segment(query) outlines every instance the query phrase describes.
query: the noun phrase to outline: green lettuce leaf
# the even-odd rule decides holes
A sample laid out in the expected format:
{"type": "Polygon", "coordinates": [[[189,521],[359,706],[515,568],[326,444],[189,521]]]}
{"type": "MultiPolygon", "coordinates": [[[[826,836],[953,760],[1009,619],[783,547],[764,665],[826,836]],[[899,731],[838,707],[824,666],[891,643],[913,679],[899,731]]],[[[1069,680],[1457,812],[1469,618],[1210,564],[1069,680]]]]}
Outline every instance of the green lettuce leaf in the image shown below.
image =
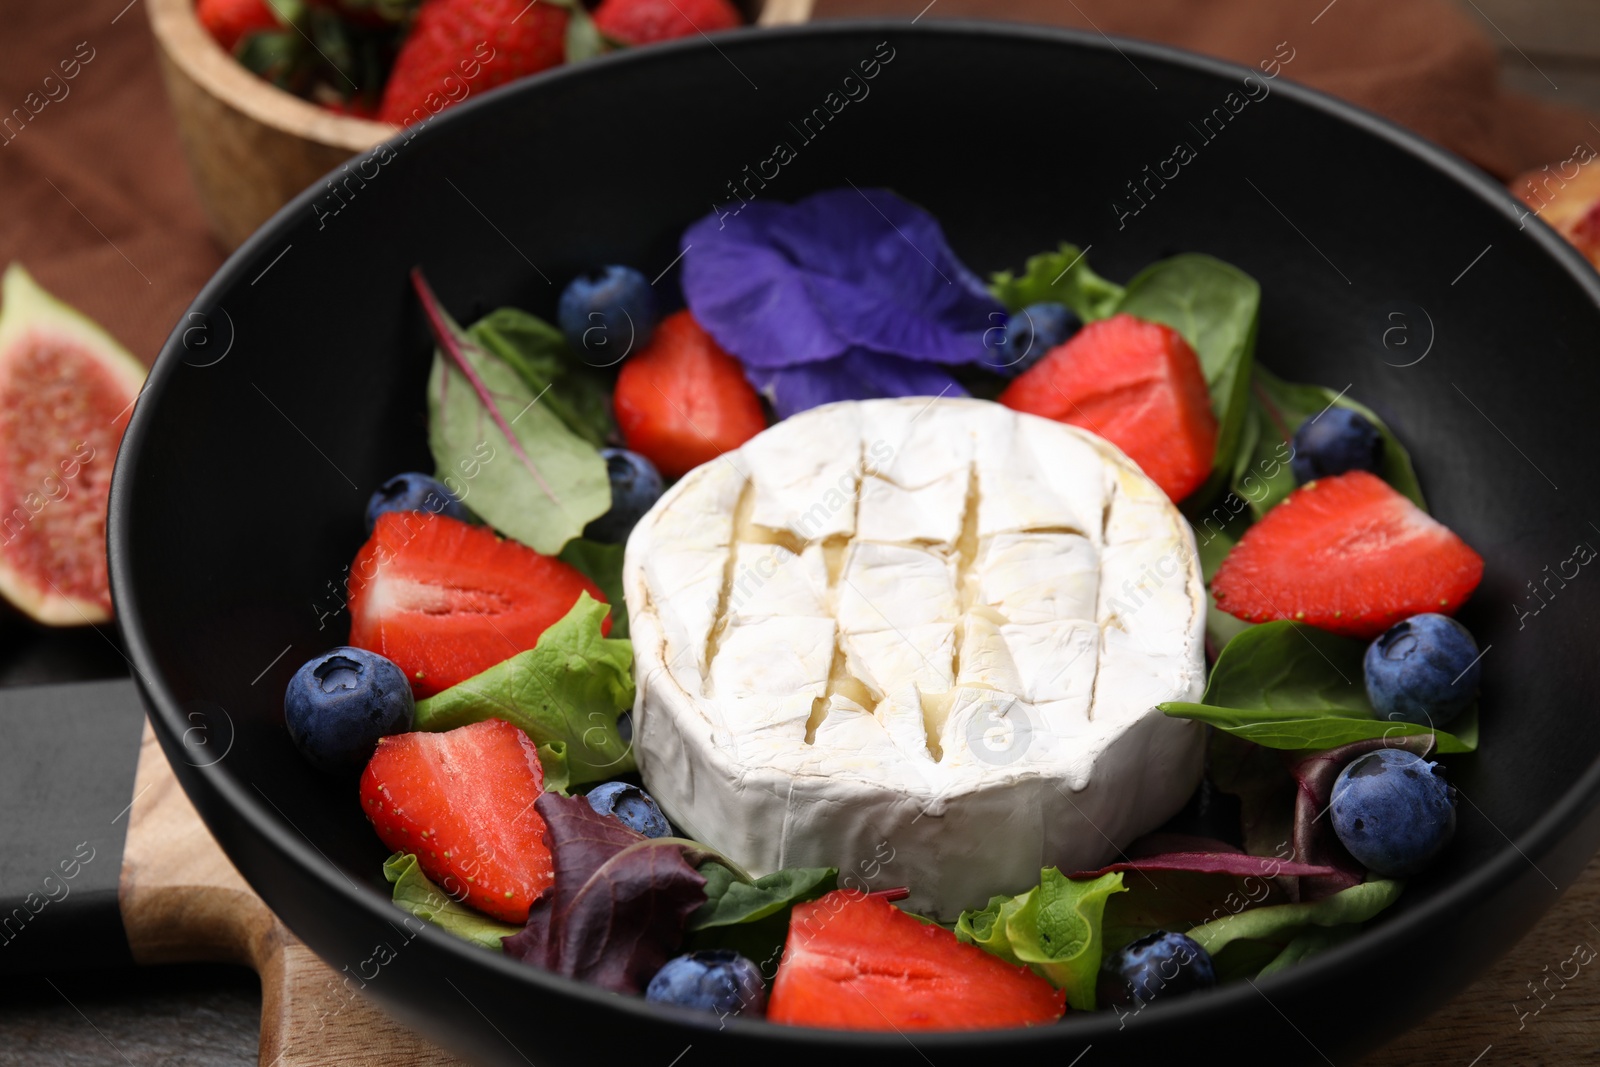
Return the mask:
{"type": "MultiPolygon", "coordinates": [[[[1394,903],[1404,888],[1404,881],[1374,880],[1351,887],[1313,903],[1280,904],[1251,909],[1219,918],[1192,928],[1187,933],[1213,956],[1221,980],[1269,969],[1295,939],[1310,928],[1334,928],[1363,923],[1394,903]]],[[[1311,946],[1303,943],[1298,951],[1304,955],[1311,946]]]]}
{"type": "Polygon", "coordinates": [[[1434,734],[1440,753],[1473,751],[1477,745],[1476,707],[1454,720],[1454,734],[1408,723],[1378,719],[1366,695],[1363,679],[1364,643],[1296,622],[1280,620],[1253,626],[1233,637],[1217,658],[1201,703],[1171,702],[1159,705],[1166,714],[1206,722],[1241,739],[1273,749],[1326,749],[1361,740],[1434,734]]]}
{"type": "Polygon", "coordinates": [[[576,358],[562,333],[556,327],[520,309],[506,307],[491,312],[467,329],[468,336],[513,367],[534,392],[541,395],[540,404],[548,407],[570,431],[599,449],[617,432],[606,378],[576,358]]]}
{"type": "Polygon", "coordinates": [[[457,937],[495,951],[503,951],[501,939],[520,932],[520,926],[500,922],[453,900],[424,874],[414,853],[396,852],[383,864],[385,878],[393,885],[393,899],[396,905],[416,917],[435,924],[457,937]]]}
{"type": "Polygon", "coordinates": [[[563,745],[568,787],[613,777],[636,769],[631,745],[621,738],[617,725],[619,714],[634,703],[631,642],[602,636],[600,626],[609,608],[583,593],[568,614],[544,632],[534,647],[416,704],[415,727],[420,730],[441,731],[497,717],[518,726],[539,746],[563,745]]]}
{"type": "Polygon", "coordinates": [[[1095,990],[1103,947],[1102,921],[1108,898],[1124,891],[1122,872],[1114,872],[1092,879],[1072,880],[1053,867],[1042,870],[1040,885],[1014,898],[993,897],[987,907],[976,912],[964,912],[956,924],[957,937],[1012,962],[1024,963],[1065,991],[1069,1006],[1079,1010],[1094,1010],[1095,990]]]}
{"type": "Polygon", "coordinates": [[[1337,945],[1349,939],[1361,930],[1359,923],[1325,928],[1321,927],[1312,927],[1300,933],[1292,940],[1264,967],[1258,972],[1257,977],[1264,977],[1297,963],[1312,955],[1337,945]]]}
{"type": "Polygon", "coordinates": [[[1197,353],[1211,396],[1213,410],[1220,426],[1211,479],[1194,495],[1197,500],[1209,500],[1230,480],[1239,450],[1249,399],[1249,389],[1260,302],[1260,285],[1251,277],[1223,261],[1202,254],[1182,254],[1150,265],[1132,279],[1114,311],[1165,324],[1179,332],[1197,353]]]}
{"type": "Polygon", "coordinates": [[[604,544],[576,537],[562,549],[559,558],[577,569],[597,585],[608,602],[613,605],[611,638],[629,638],[629,615],[624,601],[622,581],[622,568],[625,545],[604,544]]]}
{"type": "Polygon", "coordinates": [[[1046,252],[1029,258],[1020,277],[1006,271],[992,275],[990,293],[1012,313],[1034,303],[1047,302],[1061,303],[1073,311],[1084,322],[1105,318],[1114,313],[1123,295],[1123,288],[1098,276],[1087,266],[1082,252],[1074,245],[1063,242],[1055,252],[1046,252]]]}
{"type": "Polygon", "coordinates": [[[1377,428],[1384,442],[1380,467],[1377,473],[1395,489],[1426,510],[1426,504],[1409,454],[1382,420],[1368,408],[1333,389],[1322,386],[1288,383],[1258,365],[1254,373],[1250,417],[1257,433],[1247,450],[1242,451],[1234,473],[1233,491],[1248,502],[1253,513],[1258,519],[1297,487],[1290,465],[1293,435],[1306,420],[1316,417],[1331,406],[1345,407],[1364,416],[1377,428]]]}
{"type": "Polygon", "coordinates": [[[520,370],[461,329],[441,307],[418,271],[412,277],[438,344],[427,390],[429,413],[429,442],[439,477],[478,515],[503,533],[546,555],[553,555],[610,507],[611,496],[606,464],[592,443],[573,433],[520,370]]]}

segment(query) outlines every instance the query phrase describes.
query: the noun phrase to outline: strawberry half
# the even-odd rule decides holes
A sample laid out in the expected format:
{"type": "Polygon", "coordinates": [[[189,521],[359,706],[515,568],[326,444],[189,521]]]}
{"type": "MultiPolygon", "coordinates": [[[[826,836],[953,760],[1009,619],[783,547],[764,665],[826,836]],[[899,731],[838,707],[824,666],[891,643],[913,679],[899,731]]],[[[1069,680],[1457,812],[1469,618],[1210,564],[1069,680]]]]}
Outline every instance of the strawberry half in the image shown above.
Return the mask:
{"type": "Polygon", "coordinates": [[[1088,325],[1062,345],[1049,352],[1002,391],[998,402],[1015,410],[1039,415],[1095,432],[1121,449],[1177,503],[1205,482],[1214,460],[1218,428],[1199,358],[1180,334],[1164,325],[1120,314],[1088,325]]]}
{"type": "Polygon", "coordinates": [[[772,988],[767,1014],[770,1021],[806,1026],[866,1030],[950,1030],[1002,1028],[1054,1022],[1063,1015],[1065,994],[1023,966],[1010,964],[958,939],[943,927],[922,923],[880,897],[838,889],[817,900],[794,906],[786,946],[772,988]]]}
{"type": "Polygon", "coordinates": [[[606,36],[633,46],[657,42],[690,35],[734,28],[743,23],[739,11],[727,0],[603,0],[594,15],[595,26],[606,36]]]}
{"type": "Polygon", "coordinates": [[[746,379],[738,361],[719,346],[686,309],[668,316],[657,326],[648,344],[624,362],[612,397],[616,416],[628,448],[646,457],[668,478],[678,478],[697,466],[738,447],[767,427],[758,395],[746,379]]]}
{"type": "MultiPolygon", "coordinates": [[[[388,512],[379,516],[372,535],[354,559],[349,571],[350,644],[387,657],[405,671],[417,699],[425,698],[477,674],[522,651],[533,648],[543,631],[566,615],[584,591],[603,603],[604,598],[595,584],[570,565],[498,536],[489,528],[425,512],[388,512]]],[[[609,616],[602,625],[602,632],[610,632],[609,616]]]]}
{"type": "Polygon", "coordinates": [[[1297,489],[1248,530],[1219,567],[1211,587],[1219,608],[1249,622],[1291,619],[1351,637],[1372,639],[1403,618],[1426,612],[1453,614],[1476,588],[1483,573],[1483,559],[1450,530],[1370,472],[1356,471],[1314,481],[1297,489]]]}
{"type": "Polygon", "coordinates": [[[389,75],[379,112],[381,120],[403,126],[424,120],[453,103],[508,82],[560,64],[565,56],[565,37],[570,11],[563,5],[522,0],[426,0],[418,10],[389,75]]]}
{"type": "Polygon", "coordinates": [[[533,804],[543,792],[543,774],[534,743],[519,729],[503,720],[491,719],[439,733],[417,732],[382,737],[359,782],[362,808],[387,848],[416,854],[423,872],[453,898],[507,923],[525,924],[531,904],[553,883],[553,861],[545,840],[546,825],[533,804]]]}

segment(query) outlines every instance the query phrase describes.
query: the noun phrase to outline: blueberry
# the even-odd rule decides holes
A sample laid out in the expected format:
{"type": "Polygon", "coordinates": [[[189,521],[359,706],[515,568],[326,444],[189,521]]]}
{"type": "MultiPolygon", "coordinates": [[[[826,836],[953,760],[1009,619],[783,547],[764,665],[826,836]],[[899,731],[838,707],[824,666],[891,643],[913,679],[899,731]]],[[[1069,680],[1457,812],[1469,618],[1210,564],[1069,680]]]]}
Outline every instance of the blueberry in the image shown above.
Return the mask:
{"type": "Polygon", "coordinates": [[[1354,470],[1377,471],[1382,455],[1383,439],[1370,420],[1348,408],[1332,406],[1302,424],[1294,434],[1291,468],[1298,483],[1303,484],[1321,477],[1330,477],[1354,470]]]}
{"type": "Polygon", "coordinates": [[[992,356],[993,368],[1006,375],[1015,376],[1028,369],[1044,355],[1070,338],[1080,329],[1082,324],[1076,314],[1062,304],[1047,302],[1028,305],[1010,316],[998,351],[992,356]]]}
{"type": "Polygon", "coordinates": [[[1212,958],[1204,948],[1191,938],[1177,932],[1157,931],[1138,939],[1110,954],[1103,960],[1097,984],[1097,999],[1102,1007],[1143,1005],[1152,1001],[1216,985],[1217,980],[1212,958]]]}
{"type": "Polygon", "coordinates": [[[571,346],[586,363],[595,366],[611,366],[645,345],[657,322],[658,311],[654,292],[648,280],[639,272],[629,267],[612,265],[593,275],[581,275],[569,283],[558,300],[557,323],[571,346]]]}
{"type": "Polygon", "coordinates": [[[1370,644],[1364,657],[1365,689],[1379,718],[1440,728],[1471,706],[1477,696],[1480,673],[1479,652],[1472,635],[1459,623],[1443,614],[1419,614],[1396,624],[1370,644]]]}
{"type": "Polygon", "coordinates": [[[409,731],[413,725],[414,705],[412,690],[402,670],[390,660],[369,651],[351,647],[337,647],[304,663],[290,680],[284,696],[285,720],[292,740],[310,763],[322,770],[335,773],[361,767],[371,758],[380,737],[409,731]]]}
{"type": "Polygon", "coordinates": [[[672,827],[654,800],[639,787],[625,782],[613,781],[595,786],[586,796],[591,807],[600,814],[614,816],[631,829],[647,837],[655,838],[672,836],[672,827]]]}
{"type": "Polygon", "coordinates": [[[633,452],[617,448],[603,448],[599,453],[605,460],[610,481],[612,504],[608,512],[589,523],[584,532],[585,538],[605,543],[619,544],[624,542],[635,525],[663,494],[663,481],[655,466],[646,458],[633,452]]]}
{"type": "Polygon", "coordinates": [[[674,1004],[722,1015],[743,1013],[755,1017],[765,1013],[765,992],[761,972],[752,961],[727,948],[691,952],[668,961],[648,984],[645,994],[647,1000],[658,1003],[674,1004]]]}
{"type": "Polygon", "coordinates": [[[1403,877],[1422,869],[1453,836],[1456,821],[1454,788],[1443,778],[1442,769],[1401,748],[1375,750],[1353,760],[1340,772],[1331,792],[1331,820],[1337,837],[1354,858],[1374,873],[1388,877],[1403,877]]]}
{"type": "Polygon", "coordinates": [[[442,483],[427,475],[415,472],[408,472],[390,477],[369,499],[366,514],[366,532],[371,533],[379,516],[389,511],[421,511],[447,515],[462,521],[471,521],[471,516],[464,505],[442,483]]]}

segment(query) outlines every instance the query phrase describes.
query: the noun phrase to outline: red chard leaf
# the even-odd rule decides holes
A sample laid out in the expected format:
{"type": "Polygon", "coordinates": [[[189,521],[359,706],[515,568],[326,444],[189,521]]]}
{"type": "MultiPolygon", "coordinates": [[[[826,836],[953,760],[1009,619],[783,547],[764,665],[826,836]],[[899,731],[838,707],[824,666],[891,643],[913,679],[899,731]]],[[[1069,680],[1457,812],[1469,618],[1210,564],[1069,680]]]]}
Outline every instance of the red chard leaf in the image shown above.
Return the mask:
{"type": "Polygon", "coordinates": [[[596,813],[585,798],[544,793],[534,807],[544,819],[554,863],[554,886],[534,903],[524,930],[503,940],[506,953],[513,958],[617,992],[637,994],[682,945],[687,918],[706,901],[705,880],[685,859],[683,841],[647,838],[626,827],[618,819],[596,813]]]}
{"type": "Polygon", "coordinates": [[[1366,876],[1365,868],[1353,858],[1338,840],[1328,813],[1333,785],[1342,769],[1357,757],[1381,748],[1399,748],[1425,758],[1434,746],[1433,734],[1417,734],[1404,736],[1364,740],[1304,756],[1286,756],[1297,785],[1293,828],[1294,856],[1297,861],[1333,868],[1330,874],[1303,878],[1300,883],[1301,900],[1308,902],[1319,900],[1363,882],[1366,876]]]}

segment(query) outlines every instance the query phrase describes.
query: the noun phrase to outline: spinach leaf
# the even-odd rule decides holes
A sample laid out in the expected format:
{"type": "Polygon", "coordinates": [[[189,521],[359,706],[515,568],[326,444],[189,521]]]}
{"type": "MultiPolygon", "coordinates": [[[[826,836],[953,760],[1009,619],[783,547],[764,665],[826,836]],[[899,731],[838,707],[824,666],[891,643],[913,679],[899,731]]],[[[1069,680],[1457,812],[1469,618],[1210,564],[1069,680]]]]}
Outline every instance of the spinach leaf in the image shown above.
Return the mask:
{"type": "Polygon", "coordinates": [[[1210,583],[1221,562],[1233,548],[1242,532],[1242,521],[1224,512],[1224,505],[1219,505],[1216,511],[1224,513],[1208,515],[1195,530],[1197,549],[1207,590],[1207,609],[1206,636],[1210,652],[1214,655],[1227,646],[1233,638],[1253,625],[1220,609],[1210,591],[1210,583]]]}
{"type": "Polygon", "coordinates": [[[1168,702],[1159,706],[1166,714],[1206,722],[1239,738],[1273,749],[1326,749],[1361,740],[1435,734],[1439,752],[1464,752],[1477,748],[1476,710],[1464,714],[1455,735],[1408,723],[1377,719],[1365,692],[1363,677],[1364,642],[1325,632],[1301,623],[1281,620],[1250,627],[1230,640],[1217,658],[1201,703],[1168,702]]]}
{"type": "Polygon", "coordinates": [[[1210,479],[1194,496],[1201,501],[1213,497],[1230,479],[1239,449],[1247,410],[1252,361],[1259,316],[1260,286],[1253,278],[1221,260],[1201,254],[1184,254],[1150,265],[1132,279],[1114,311],[1165,324],[1180,333],[1195,350],[1204,373],[1219,426],[1218,443],[1210,479]]]}
{"type": "Polygon", "coordinates": [[[1378,475],[1424,510],[1426,506],[1409,454],[1382,420],[1368,408],[1333,389],[1321,386],[1289,383],[1257,365],[1254,376],[1251,416],[1259,432],[1248,458],[1242,453],[1234,474],[1233,492],[1247,500],[1257,519],[1297,487],[1289,462],[1293,455],[1292,438],[1302,424],[1334,406],[1351,409],[1373,422],[1384,442],[1378,475]]]}
{"type": "Polygon", "coordinates": [[[557,328],[522,310],[508,307],[493,311],[466,330],[469,337],[514,368],[541,399],[539,403],[548,406],[569,430],[597,448],[603,446],[617,432],[609,390],[604,376],[575,358],[564,336],[557,328]]]}
{"type": "Polygon", "coordinates": [[[720,862],[709,860],[700,864],[698,871],[705,877],[707,902],[689,918],[689,949],[730,949],[757,963],[769,980],[774,976],[787,939],[792,906],[819,898],[834,888],[838,871],[833,868],[789,868],[749,881],[720,862]]]}
{"type": "Polygon", "coordinates": [[[462,331],[441,307],[418,270],[412,278],[439,346],[428,385],[429,443],[439,473],[471,509],[494,527],[543,554],[554,554],[610,507],[610,485],[605,463],[591,443],[572,433],[517,369],[462,331]]]}
{"type": "Polygon", "coordinates": [[[1046,252],[1030,257],[1020,277],[1008,272],[998,272],[992,276],[989,288],[992,295],[1012,313],[1028,305],[1043,302],[1056,302],[1066,306],[1085,322],[1108,317],[1115,312],[1124,292],[1123,288],[1096,275],[1086,264],[1083,253],[1074,245],[1062,242],[1056,252],[1046,252]]]}
{"type": "Polygon", "coordinates": [[[1245,851],[1258,855],[1294,853],[1296,782],[1277,752],[1242,740],[1222,730],[1209,731],[1207,763],[1209,780],[1219,791],[1237,797],[1240,803],[1240,825],[1245,851]]]}
{"type": "Polygon", "coordinates": [[[1269,748],[1287,750],[1322,750],[1370,739],[1394,739],[1432,734],[1440,753],[1472,752],[1477,746],[1476,710],[1462,714],[1463,723],[1454,734],[1415,724],[1357,717],[1347,710],[1305,711],[1263,711],[1174,702],[1157,705],[1166,714],[1208,723],[1238,738],[1269,748]]]}
{"type": "Polygon", "coordinates": [[[597,585],[609,604],[613,606],[611,638],[625,638],[629,637],[629,615],[624,601],[622,579],[622,568],[625,546],[604,544],[575,537],[562,549],[559,558],[577,569],[597,585]]]}
{"type": "Polygon", "coordinates": [[[1363,680],[1364,643],[1291,621],[1275,621],[1251,627],[1229,642],[1217,659],[1202,700],[1206,705],[1268,711],[1314,711],[1320,713],[1333,709],[1345,709],[1347,713],[1371,718],[1374,714],[1366,695],[1363,680]]]}
{"type": "Polygon", "coordinates": [[[617,992],[640,994],[652,976],[681,948],[687,918],[705,902],[704,879],[686,860],[684,842],[671,838],[648,839],[610,816],[598,814],[584,798],[545,793],[535,801],[535,810],[544,819],[555,872],[552,886],[533,903],[526,926],[503,943],[507,956],[617,992]]]}
{"type": "Polygon", "coordinates": [[[1070,1007],[1092,1011],[1103,946],[1102,924],[1108,898],[1125,890],[1121,871],[1085,880],[1069,879],[1056,868],[1044,868],[1040,885],[1014,898],[993,897],[987,907],[977,912],[964,912],[955,926],[957,937],[1012,962],[1026,964],[1065,992],[1070,1007]]]}
{"type": "Polygon", "coordinates": [[[417,918],[433,923],[459,938],[495,951],[502,951],[502,938],[519,933],[520,927],[495,920],[452,899],[423,873],[414,853],[396,852],[383,865],[384,876],[393,886],[393,900],[401,908],[417,918]]]}
{"type": "Polygon", "coordinates": [[[543,633],[534,647],[416,704],[415,727],[420,730],[442,731],[496,717],[519,727],[539,746],[563,744],[568,786],[606,779],[636,769],[631,744],[622,740],[616,723],[621,712],[634,704],[631,642],[602,636],[600,626],[608,608],[583,592],[569,613],[543,633]]]}
{"type": "Polygon", "coordinates": [[[752,922],[786,911],[796,903],[816,899],[836,887],[838,868],[786,868],[748,882],[741,880],[738,873],[711,859],[700,866],[699,871],[705,878],[706,902],[689,918],[687,928],[692,931],[752,922]]]}

